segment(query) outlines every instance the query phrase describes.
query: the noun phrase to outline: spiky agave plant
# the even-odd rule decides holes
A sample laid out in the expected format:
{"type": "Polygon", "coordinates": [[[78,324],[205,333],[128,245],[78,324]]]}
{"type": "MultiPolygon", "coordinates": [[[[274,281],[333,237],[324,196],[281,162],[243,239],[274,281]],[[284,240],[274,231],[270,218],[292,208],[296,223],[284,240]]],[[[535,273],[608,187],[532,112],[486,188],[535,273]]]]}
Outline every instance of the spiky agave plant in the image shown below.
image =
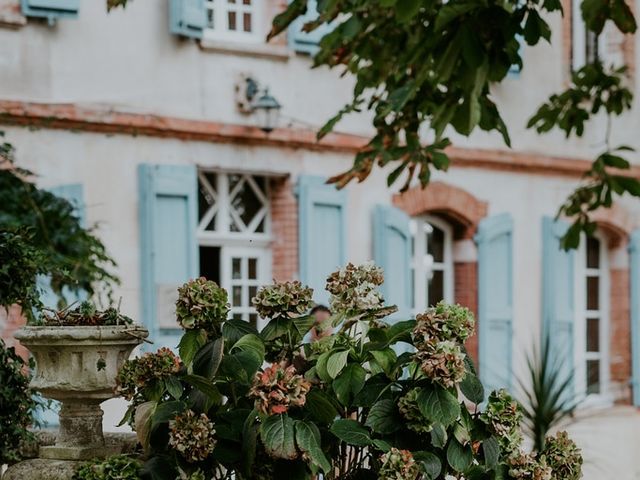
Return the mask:
{"type": "Polygon", "coordinates": [[[518,378],[523,416],[523,426],[528,435],[533,439],[535,451],[543,451],[545,444],[545,439],[551,430],[572,416],[577,406],[582,400],[582,396],[575,392],[574,383],[574,371],[573,367],[568,368],[563,362],[565,355],[560,355],[552,345],[550,335],[545,335],[539,348],[534,348],[532,352],[527,358],[527,373],[525,378],[518,378]]]}

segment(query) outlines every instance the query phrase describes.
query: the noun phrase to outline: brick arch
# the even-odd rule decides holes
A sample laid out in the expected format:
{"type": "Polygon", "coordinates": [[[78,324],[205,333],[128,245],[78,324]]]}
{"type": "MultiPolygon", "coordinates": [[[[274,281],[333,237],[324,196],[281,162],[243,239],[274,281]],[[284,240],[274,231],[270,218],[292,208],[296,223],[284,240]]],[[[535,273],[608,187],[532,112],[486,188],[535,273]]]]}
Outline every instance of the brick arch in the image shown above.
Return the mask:
{"type": "Polygon", "coordinates": [[[403,193],[394,195],[393,201],[394,205],[412,216],[428,213],[442,215],[454,224],[456,239],[465,239],[472,238],[481,219],[487,215],[488,207],[486,202],[480,200],[465,190],[442,182],[432,182],[425,188],[418,186],[410,189],[403,193]]]}
{"type": "Polygon", "coordinates": [[[600,208],[591,214],[591,220],[609,236],[609,247],[614,248],[626,244],[630,235],[634,228],[633,222],[627,210],[618,203],[614,203],[610,208],[600,208]]]}

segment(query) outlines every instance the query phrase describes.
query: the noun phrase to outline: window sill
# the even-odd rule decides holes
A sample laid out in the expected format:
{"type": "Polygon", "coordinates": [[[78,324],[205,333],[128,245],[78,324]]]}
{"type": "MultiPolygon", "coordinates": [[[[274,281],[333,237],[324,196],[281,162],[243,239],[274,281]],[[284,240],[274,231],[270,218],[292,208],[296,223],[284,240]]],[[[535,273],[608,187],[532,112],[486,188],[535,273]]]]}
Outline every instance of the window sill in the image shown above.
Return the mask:
{"type": "Polygon", "coordinates": [[[217,40],[204,38],[200,42],[200,47],[204,50],[219,53],[269,59],[284,61],[288,61],[291,56],[291,52],[286,45],[277,45],[261,43],[245,43],[217,40]]]}

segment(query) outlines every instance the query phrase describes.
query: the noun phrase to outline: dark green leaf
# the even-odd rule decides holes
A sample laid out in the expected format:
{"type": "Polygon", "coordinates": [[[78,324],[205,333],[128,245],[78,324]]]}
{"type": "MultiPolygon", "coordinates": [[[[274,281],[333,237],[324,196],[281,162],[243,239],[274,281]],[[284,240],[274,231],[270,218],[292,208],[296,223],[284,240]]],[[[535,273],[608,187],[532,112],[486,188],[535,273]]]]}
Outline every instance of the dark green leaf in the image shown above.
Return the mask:
{"type": "Polygon", "coordinates": [[[183,393],[183,387],[179,379],[173,376],[165,378],[165,384],[166,388],[169,393],[175,400],[179,400],[183,393]]]}
{"type": "Polygon", "coordinates": [[[206,342],[206,334],[203,330],[199,329],[197,330],[189,330],[184,333],[179,343],[178,348],[180,358],[185,365],[191,365],[192,362],[197,353],[206,342]]]}
{"type": "Polygon", "coordinates": [[[287,414],[282,415],[276,415],[268,416],[263,422],[260,427],[260,437],[266,449],[273,457],[285,459],[293,459],[297,456],[294,439],[294,422],[287,414]]]}
{"type": "Polygon", "coordinates": [[[455,440],[452,440],[449,444],[447,450],[447,460],[450,466],[456,471],[461,473],[470,467],[473,460],[473,455],[471,449],[467,446],[462,445],[455,440]]]}
{"type": "Polygon", "coordinates": [[[224,337],[209,342],[200,349],[193,360],[193,371],[194,373],[210,380],[212,380],[217,372],[223,357],[224,343],[224,337]]]}
{"type": "Polygon", "coordinates": [[[299,421],[295,421],[295,433],[296,443],[299,449],[308,454],[311,461],[325,472],[330,472],[331,466],[323,452],[320,445],[320,433],[316,425],[310,422],[306,422],[297,420],[299,421]]]}
{"type": "Polygon", "coordinates": [[[368,427],[375,433],[386,435],[393,433],[399,429],[402,424],[402,420],[398,418],[396,402],[391,399],[384,399],[375,403],[369,412],[365,424],[368,427]]]}
{"type": "Polygon", "coordinates": [[[498,464],[500,455],[500,446],[496,438],[492,436],[484,440],[482,444],[482,447],[486,465],[491,468],[495,468],[498,464]]]}
{"type": "Polygon", "coordinates": [[[440,460],[437,456],[430,452],[422,451],[413,452],[413,456],[416,461],[421,463],[423,471],[426,473],[428,480],[435,480],[440,474],[442,470],[442,464],[440,460]]]}
{"type": "Polygon", "coordinates": [[[484,388],[482,384],[478,378],[472,372],[467,372],[461,383],[459,385],[461,391],[466,398],[472,402],[476,404],[481,404],[484,400],[484,388]]]}
{"type": "Polygon", "coordinates": [[[326,370],[330,378],[335,379],[342,370],[343,370],[346,365],[349,353],[349,350],[339,351],[334,353],[328,357],[326,365],[326,370]]]}
{"type": "Polygon", "coordinates": [[[456,398],[451,393],[439,386],[434,386],[433,388],[420,390],[418,397],[418,403],[420,410],[425,417],[433,423],[438,423],[447,426],[451,425],[457,419],[460,414],[460,406],[456,398]]]}
{"type": "Polygon", "coordinates": [[[354,398],[362,389],[365,383],[366,372],[361,365],[352,363],[347,366],[342,373],[334,380],[332,385],[338,399],[343,405],[348,406],[350,405],[354,398]]]}
{"type": "Polygon", "coordinates": [[[307,395],[305,405],[311,416],[322,424],[331,424],[338,414],[338,412],[331,399],[325,392],[314,387],[307,395]]]}
{"type": "Polygon", "coordinates": [[[333,424],[330,430],[336,437],[348,444],[358,446],[367,446],[373,444],[368,431],[355,420],[347,419],[338,419],[333,424]]]}

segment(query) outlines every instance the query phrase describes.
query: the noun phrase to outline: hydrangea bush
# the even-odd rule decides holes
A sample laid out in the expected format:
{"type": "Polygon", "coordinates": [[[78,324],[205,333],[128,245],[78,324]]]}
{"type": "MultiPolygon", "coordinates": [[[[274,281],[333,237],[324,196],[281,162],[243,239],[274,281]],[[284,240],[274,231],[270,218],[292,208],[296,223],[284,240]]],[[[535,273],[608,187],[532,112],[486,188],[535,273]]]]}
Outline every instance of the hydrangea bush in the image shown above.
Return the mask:
{"type": "Polygon", "coordinates": [[[179,345],[179,358],[166,349],[127,362],[118,376],[118,391],[133,403],[125,420],[134,425],[147,457],[140,476],[154,480],[265,479],[340,479],[385,480],[488,479],[577,480],[581,475],[582,458],[574,443],[563,432],[548,440],[543,452],[524,451],[520,406],[504,389],[486,396],[463,344],[474,332],[474,316],[464,307],[440,303],[412,320],[384,321],[397,308],[386,305],[379,288],[383,281],[382,270],[372,264],[348,265],[328,277],[327,289],[331,296],[333,335],[308,344],[303,339],[314,323],[307,310],[312,306],[312,290],[296,281],[265,286],[253,300],[256,310],[269,321],[260,333],[246,322],[226,318],[229,309],[226,293],[214,283],[199,278],[182,286],[177,306],[177,321],[186,330],[179,345]]]}

